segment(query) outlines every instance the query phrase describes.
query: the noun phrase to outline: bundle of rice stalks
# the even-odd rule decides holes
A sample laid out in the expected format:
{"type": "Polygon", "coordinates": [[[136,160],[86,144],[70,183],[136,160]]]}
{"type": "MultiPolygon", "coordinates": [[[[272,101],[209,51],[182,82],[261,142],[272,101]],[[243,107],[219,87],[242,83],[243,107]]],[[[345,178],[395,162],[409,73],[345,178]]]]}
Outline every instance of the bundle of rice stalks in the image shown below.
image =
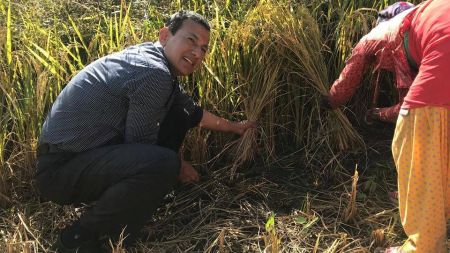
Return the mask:
{"type": "Polygon", "coordinates": [[[359,145],[363,142],[341,110],[333,111],[324,116],[319,104],[321,94],[327,93],[330,85],[328,78],[328,67],[323,55],[326,49],[316,20],[312,17],[307,8],[299,6],[295,10],[286,5],[264,1],[247,14],[245,21],[238,29],[241,34],[231,32],[225,36],[232,41],[231,45],[239,49],[238,61],[236,61],[239,84],[237,89],[244,107],[244,112],[247,119],[268,123],[260,125],[259,132],[273,131],[265,136],[260,136],[256,130],[248,131],[236,146],[236,155],[232,169],[232,173],[246,161],[253,159],[255,152],[261,143],[265,144],[266,155],[271,153],[266,151],[273,150],[275,140],[264,140],[268,137],[273,138],[276,126],[282,126],[294,135],[297,144],[305,147],[307,153],[315,154],[317,149],[325,147],[332,151],[339,150],[347,150],[359,145]]]}
{"type": "Polygon", "coordinates": [[[276,112],[272,109],[277,97],[277,88],[280,84],[280,73],[282,72],[283,62],[278,59],[274,49],[275,44],[271,42],[274,38],[269,33],[260,28],[258,23],[253,23],[251,17],[242,24],[234,23],[225,36],[222,46],[236,49],[235,53],[226,55],[226,66],[230,67],[230,71],[234,74],[232,83],[234,87],[233,91],[238,94],[238,107],[243,110],[246,119],[250,121],[258,122],[258,127],[249,130],[238,140],[230,144],[234,149],[235,158],[231,170],[231,176],[233,177],[236,169],[246,162],[254,159],[255,154],[259,147],[263,146],[266,152],[265,155],[269,154],[274,145],[274,139],[269,137],[274,135],[266,134],[271,131],[276,112]]]}
{"type": "Polygon", "coordinates": [[[307,8],[300,6],[296,10],[291,10],[286,7],[280,6],[273,8],[269,15],[267,15],[267,22],[271,24],[272,32],[275,36],[279,37],[278,52],[281,58],[285,59],[287,68],[286,73],[293,75],[292,80],[297,82],[288,85],[299,86],[304,86],[304,102],[303,106],[310,106],[303,115],[300,115],[300,120],[303,124],[299,125],[304,129],[299,134],[303,133],[304,143],[308,149],[315,150],[317,141],[326,137],[326,144],[330,146],[333,150],[344,150],[349,149],[362,143],[360,136],[355,131],[343,113],[339,110],[330,112],[326,119],[322,119],[322,116],[319,104],[320,94],[324,94],[328,92],[330,84],[328,76],[328,65],[323,56],[326,49],[325,44],[318,26],[317,20],[313,18],[307,8]]]}
{"type": "MultiPolygon", "coordinates": [[[[261,55],[259,63],[251,70],[257,73],[248,74],[248,75],[240,80],[244,84],[240,87],[246,88],[242,95],[246,97],[243,101],[244,113],[249,121],[258,122],[265,111],[265,115],[275,113],[272,111],[266,111],[264,110],[273,105],[277,93],[278,77],[281,67],[281,62],[275,62],[264,54],[261,55]]],[[[246,162],[253,160],[256,152],[262,142],[266,152],[269,156],[274,142],[265,135],[262,123],[261,126],[247,130],[243,136],[238,141],[234,148],[235,159],[232,167],[231,174],[233,176],[237,168],[246,162]]]]}

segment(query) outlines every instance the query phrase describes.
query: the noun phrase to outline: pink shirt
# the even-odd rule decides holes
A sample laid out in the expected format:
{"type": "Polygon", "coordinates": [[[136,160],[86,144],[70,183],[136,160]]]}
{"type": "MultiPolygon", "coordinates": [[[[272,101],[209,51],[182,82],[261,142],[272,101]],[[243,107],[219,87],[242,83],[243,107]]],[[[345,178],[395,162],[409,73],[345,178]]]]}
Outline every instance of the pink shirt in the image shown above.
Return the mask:
{"type": "Polygon", "coordinates": [[[395,84],[399,94],[399,104],[393,106],[388,108],[382,108],[380,111],[380,120],[396,122],[395,121],[407,90],[413,82],[416,73],[409,67],[403,47],[403,33],[400,28],[403,20],[410,11],[406,11],[387,21],[379,24],[360,40],[353,50],[351,57],[347,60],[345,68],[341,72],[340,76],[332,85],[328,98],[331,106],[335,108],[347,102],[360,84],[363,76],[370,66],[373,66],[375,70],[382,69],[394,72],[396,80],[395,84]]]}
{"type": "Polygon", "coordinates": [[[419,6],[405,18],[402,26],[402,30],[409,29],[409,46],[412,57],[419,67],[419,71],[410,88],[402,104],[402,108],[414,108],[426,106],[434,106],[450,108],[450,7],[450,2],[447,0],[428,0],[419,6]]]}

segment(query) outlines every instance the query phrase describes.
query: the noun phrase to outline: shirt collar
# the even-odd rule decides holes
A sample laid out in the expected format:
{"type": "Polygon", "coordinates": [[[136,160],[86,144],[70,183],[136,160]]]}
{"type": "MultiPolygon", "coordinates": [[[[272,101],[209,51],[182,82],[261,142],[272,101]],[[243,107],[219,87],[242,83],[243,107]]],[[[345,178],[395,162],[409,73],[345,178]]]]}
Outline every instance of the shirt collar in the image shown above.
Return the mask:
{"type": "Polygon", "coordinates": [[[169,61],[168,60],[164,51],[164,46],[163,48],[162,44],[158,41],[154,43],[154,45],[159,52],[164,56],[164,59],[165,63],[169,70],[173,79],[176,81],[178,81],[178,77],[173,73],[172,69],[173,69],[169,61]]]}

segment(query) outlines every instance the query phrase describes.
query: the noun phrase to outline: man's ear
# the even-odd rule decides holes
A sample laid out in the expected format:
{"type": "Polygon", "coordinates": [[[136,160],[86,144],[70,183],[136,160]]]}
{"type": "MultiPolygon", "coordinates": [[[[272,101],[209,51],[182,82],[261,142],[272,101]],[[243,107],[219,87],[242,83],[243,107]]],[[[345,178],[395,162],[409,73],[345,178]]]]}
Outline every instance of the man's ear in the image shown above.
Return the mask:
{"type": "Polygon", "coordinates": [[[159,36],[159,41],[163,47],[164,46],[165,46],[169,37],[170,33],[169,29],[166,27],[164,27],[160,29],[159,36]]]}

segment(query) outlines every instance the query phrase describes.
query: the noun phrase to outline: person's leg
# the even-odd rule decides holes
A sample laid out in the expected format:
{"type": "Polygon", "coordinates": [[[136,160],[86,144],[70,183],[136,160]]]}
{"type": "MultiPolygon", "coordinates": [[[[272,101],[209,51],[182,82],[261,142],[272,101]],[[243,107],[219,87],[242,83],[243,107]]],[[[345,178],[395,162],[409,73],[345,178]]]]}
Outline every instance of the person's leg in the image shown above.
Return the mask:
{"type": "MultiPolygon", "coordinates": [[[[129,236],[127,241],[132,243],[136,234],[159,206],[165,195],[169,192],[176,182],[180,166],[180,161],[176,153],[166,148],[154,145],[134,144],[121,144],[123,145],[108,146],[77,154],[64,164],[52,170],[51,179],[41,179],[42,182],[47,182],[44,192],[44,197],[60,203],[79,203],[96,201],[91,208],[86,211],[74,225],[90,231],[96,234],[106,234],[116,238],[122,229],[126,227],[125,234],[129,236]]],[[[45,160],[45,156],[40,159],[45,160]]]]}
{"type": "Polygon", "coordinates": [[[399,252],[431,252],[440,253],[446,252],[446,210],[449,204],[448,199],[449,190],[448,186],[449,154],[449,110],[442,108],[425,107],[409,110],[408,115],[399,115],[392,145],[393,156],[398,172],[399,209],[403,227],[408,238],[399,252]]]}

